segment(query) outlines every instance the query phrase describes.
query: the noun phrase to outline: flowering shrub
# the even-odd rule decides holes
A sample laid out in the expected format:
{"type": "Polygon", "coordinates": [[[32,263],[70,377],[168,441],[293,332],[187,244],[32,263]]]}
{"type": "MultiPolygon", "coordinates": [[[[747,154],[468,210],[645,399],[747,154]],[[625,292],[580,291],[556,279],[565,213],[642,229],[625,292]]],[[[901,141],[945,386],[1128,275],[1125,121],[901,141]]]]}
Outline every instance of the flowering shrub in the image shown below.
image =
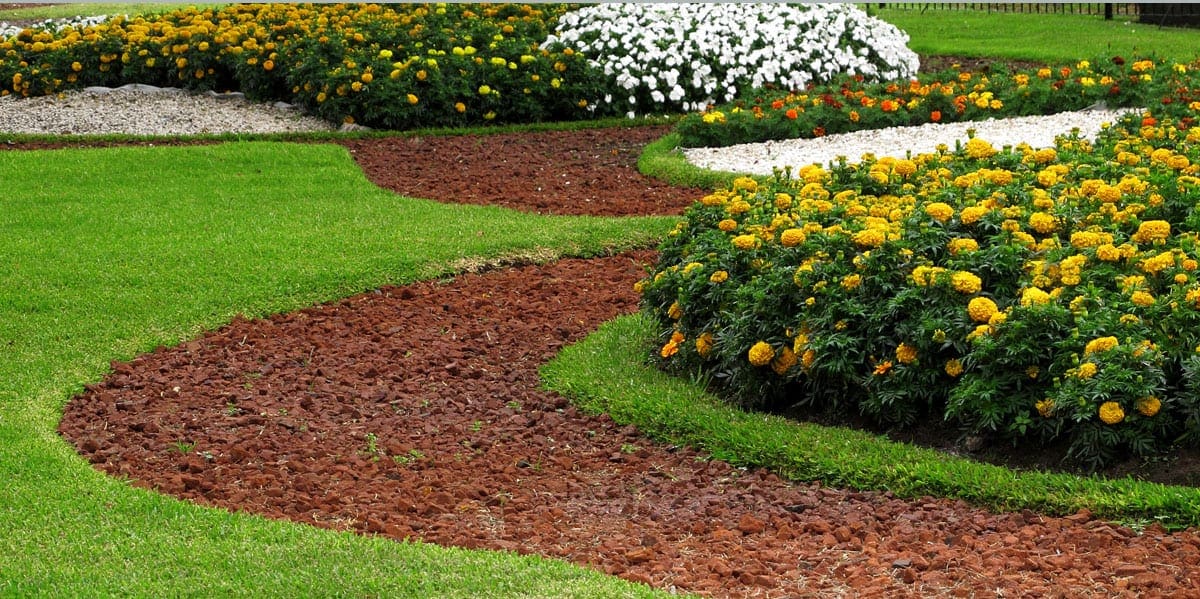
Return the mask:
{"type": "Polygon", "coordinates": [[[102,23],[69,25],[60,29],[30,28],[0,42],[0,94],[43,95],[90,85],[110,85],[133,82],[198,89],[237,89],[256,99],[283,99],[300,104],[324,118],[389,128],[513,121],[564,120],[593,116],[596,107],[588,101],[603,94],[602,80],[584,57],[569,49],[553,51],[540,48],[554,19],[566,9],[562,6],[436,4],[432,5],[234,5],[218,10],[183,9],[152,17],[115,17],[102,23]]]}
{"type": "Polygon", "coordinates": [[[843,77],[829,85],[791,86],[779,91],[760,89],[749,91],[730,104],[687,115],[676,127],[684,147],[711,147],[778,139],[809,138],[858,130],[942,122],[976,121],[996,117],[1048,114],[1099,105],[1114,107],[1153,107],[1159,116],[1177,116],[1181,127],[1191,126],[1195,110],[1187,106],[1200,98],[1197,65],[1170,64],[1150,59],[1131,61],[1117,57],[1052,68],[1045,67],[1012,73],[1002,71],[988,74],[952,69],[938,74],[922,74],[906,81],[873,82],[857,76],[843,77]]]}
{"type": "Polygon", "coordinates": [[[1092,142],[1061,136],[1056,148],[998,150],[979,138],[954,149],[907,159],[870,159],[858,164],[811,165],[762,185],[747,177],[702,199],[663,244],[656,272],[639,284],[645,309],[661,323],[663,343],[658,355],[669,368],[688,372],[703,369],[724,385],[730,397],[750,406],[802,405],[859,412],[882,424],[901,425],[932,417],[968,434],[1043,442],[1066,437],[1076,460],[1096,466],[1125,451],[1146,455],[1200,437],[1200,164],[1200,131],[1148,117],[1130,117],[1092,142]]]}
{"type": "Polygon", "coordinates": [[[744,89],[773,85],[797,90],[813,82],[825,82],[844,74],[857,74],[868,80],[892,80],[910,77],[918,68],[918,56],[907,48],[908,35],[850,5],[712,4],[629,4],[592,5],[566,14],[559,19],[556,34],[546,41],[545,48],[572,47],[596,62],[611,81],[612,95],[603,99],[626,112],[647,113],[698,110],[711,103],[729,101],[744,89]]]}

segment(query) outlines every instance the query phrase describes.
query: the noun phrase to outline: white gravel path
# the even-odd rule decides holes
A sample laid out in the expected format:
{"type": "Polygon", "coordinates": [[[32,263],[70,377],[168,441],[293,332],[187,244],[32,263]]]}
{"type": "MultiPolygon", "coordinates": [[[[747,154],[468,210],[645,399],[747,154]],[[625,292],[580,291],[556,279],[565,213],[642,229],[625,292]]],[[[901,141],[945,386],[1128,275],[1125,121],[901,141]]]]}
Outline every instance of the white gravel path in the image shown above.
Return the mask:
{"type": "Polygon", "coordinates": [[[940,143],[954,149],[956,141],[964,143],[968,138],[967,129],[974,129],[976,137],[987,141],[997,148],[1027,143],[1036,148],[1053,146],[1055,137],[1078,128],[1081,136],[1092,139],[1099,133],[1102,123],[1113,123],[1124,113],[1138,111],[1127,109],[1123,111],[1093,110],[1060,113],[1052,115],[1008,118],[966,123],[928,124],[912,127],[897,127],[832,135],[814,139],[800,139],[736,145],[723,148],[696,148],[682,150],[690,163],[704,168],[753,174],[770,175],[774,169],[790,166],[794,169],[813,163],[825,165],[843,156],[856,163],[864,153],[873,153],[877,156],[905,157],[908,152],[915,154],[933,152],[940,143]]]}
{"type": "Polygon", "coordinates": [[[114,89],[99,87],[34,98],[0,97],[0,132],[39,134],[100,134],[181,135],[205,133],[262,133],[334,130],[338,127],[326,121],[306,114],[284,103],[249,103],[240,93],[226,94],[189,93],[179,89],[131,84],[114,89]]]}
{"type": "MultiPolygon", "coordinates": [[[[132,84],[117,88],[91,88],[52,96],[24,99],[0,96],[0,133],[181,135],[201,133],[261,133],[335,130],[337,126],[283,103],[268,104],[247,102],[240,94],[194,94],[175,89],[132,84]]],[[[683,150],[688,160],[698,166],[718,170],[769,175],[778,167],[799,167],[812,163],[827,164],[842,156],[857,162],[864,153],[899,156],[934,151],[940,143],[953,148],[956,142],[966,142],[968,129],[974,129],[976,136],[1000,147],[1026,142],[1035,147],[1052,146],[1055,136],[1078,128],[1082,136],[1094,138],[1103,123],[1115,121],[1124,111],[1090,110],[1043,116],[869,130],[823,137],[737,145],[724,148],[700,148],[683,150]]]]}

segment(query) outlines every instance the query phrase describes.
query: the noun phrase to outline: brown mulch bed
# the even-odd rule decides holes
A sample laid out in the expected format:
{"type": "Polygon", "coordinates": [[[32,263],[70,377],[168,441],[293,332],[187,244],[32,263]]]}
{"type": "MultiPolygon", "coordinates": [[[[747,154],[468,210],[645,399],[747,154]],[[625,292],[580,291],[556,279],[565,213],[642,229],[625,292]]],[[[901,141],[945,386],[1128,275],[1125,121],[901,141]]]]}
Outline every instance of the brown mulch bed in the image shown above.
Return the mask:
{"type": "MultiPolygon", "coordinates": [[[[632,286],[654,254],[637,252],[612,257],[519,267],[378,291],[268,319],[238,321],[196,340],[124,363],[68,405],[59,431],[97,467],[142,486],[210,505],[335,528],[465,547],[501,549],[558,557],[658,587],[725,597],[928,596],[1200,596],[1200,534],[1168,534],[1153,526],[1142,534],[1080,514],[1060,519],[1027,512],[997,515],[959,501],[929,498],[901,500],[884,493],[849,492],[812,483],[789,483],[763,471],[743,471],[683,448],[658,445],[605,417],[582,416],[564,398],[541,390],[536,368],[560,349],[616,315],[637,309],[632,286]]],[[[404,144],[368,141],[347,143],[374,181],[420,186],[404,192],[450,201],[444,190],[541,212],[570,212],[587,198],[600,207],[645,194],[648,183],[632,170],[636,152],[617,140],[550,132],[471,141],[425,139],[399,160],[404,144]],[[468,155],[471,145],[500,148],[486,161],[468,155]],[[589,157],[613,156],[612,165],[588,167],[589,157]],[[399,161],[412,162],[404,176],[391,176],[399,161]],[[545,188],[562,171],[571,184],[545,188]],[[481,179],[498,181],[498,188],[470,187],[481,179]],[[561,171],[552,158],[576,155],[561,171]]],[[[619,129],[642,144],[655,134],[619,129]]],[[[646,205],[674,210],[673,200],[654,199],[646,205]]]]}

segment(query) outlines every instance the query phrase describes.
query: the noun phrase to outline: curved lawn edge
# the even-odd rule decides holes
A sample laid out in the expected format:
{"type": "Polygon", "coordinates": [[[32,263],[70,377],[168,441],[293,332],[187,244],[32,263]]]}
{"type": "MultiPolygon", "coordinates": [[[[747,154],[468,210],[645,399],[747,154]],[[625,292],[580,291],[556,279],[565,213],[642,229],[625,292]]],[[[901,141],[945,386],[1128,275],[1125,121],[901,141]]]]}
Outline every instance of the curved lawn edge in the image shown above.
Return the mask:
{"type": "Polygon", "coordinates": [[[643,175],[661,180],[676,186],[705,188],[713,190],[732,186],[732,182],[736,177],[749,176],[758,179],[766,179],[765,177],[733,172],[708,170],[691,164],[680,149],[680,134],[671,132],[658,140],[646,145],[638,160],[638,169],[643,175]]]}
{"type": "Polygon", "coordinates": [[[650,319],[639,313],[612,320],[582,341],[565,348],[540,370],[546,388],[567,396],[586,413],[605,413],[622,425],[636,425],[640,431],[658,441],[695,447],[736,466],[768,469],[792,480],[819,480],[828,485],[864,490],[890,491],[903,498],[934,496],[961,499],[996,510],[1009,511],[1028,509],[1051,515],[1066,515],[1086,508],[1096,516],[1137,527],[1156,522],[1171,530],[1200,525],[1200,489],[1122,479],[1114,480],[1054,473],[1015,471],[897,442],[856,430],[796,422],[782,417],[748,412],[723,403],[699,382],[672,376],[650,365],[646,359],[656,339],[650,319]]]}
{"type": "Polygon", "coordinates": [[[251,317],[303,308],[385,285],[440,277],[492,263],[602,254],[645,245],[669,230],[670,218],[543,217],[497,208],[443,204],[399,196],[370,184],[344,148],[324,145],[241,142],[210,147],[69,149],[0,154],[0,177],[26,189],[2,201],[7,229],[0,253],[23,267],[7,273],[0,299],[0,338],[7,352],[0,368],[0,549],[8,557],[0,580],[0,596],[165,596],[618,597],[665,596],[662,592],[558,560],[487,551],[471,551],[367,537],[200,506],[136,488],[93,469],[54,431],[69,397],[110,370],[109,362],[194,338],[201,331],[221,326],[239,313],[251,317]]]}

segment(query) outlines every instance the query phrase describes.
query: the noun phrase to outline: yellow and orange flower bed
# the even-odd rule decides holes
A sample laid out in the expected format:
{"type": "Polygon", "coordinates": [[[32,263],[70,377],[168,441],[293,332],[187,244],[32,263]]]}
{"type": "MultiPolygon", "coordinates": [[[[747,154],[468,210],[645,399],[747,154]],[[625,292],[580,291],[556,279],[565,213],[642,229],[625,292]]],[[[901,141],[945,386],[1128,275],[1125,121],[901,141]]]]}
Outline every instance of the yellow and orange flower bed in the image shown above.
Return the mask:
{"type": "Polygon", "coordinates": [[[1194,442],[1200,432],[1200,213],[1200,131],[1145,117],[1129,117],[1094,143],[1063,137],[1056,148],[999,150],[977,138],[958,148],[906,159],[882,158],[783,173],[766,185],[744,178],[700,201],[661,247],[662,259],[653,275],[640,284],[644,308],[662,324],[659,359],[678,372],[707,372],[734,399],[750,406],[806,406],[863,414],[882,424],[905,425],[924,418],[944,422],[949,431],[1032,442],[1069,438],[1074,459],[1096,465],[1127,451],[1143,454],[1166,450],[1178,441],[1194,442]]]}
{"type": "Polygon", "coordinates": [[[282,99],[301,104],[316,114],[335,121],[357,122],[385,128],[586,118],[591,115],[587,99],[600,96],[603,81],[583,57],[566,47],[555,51],[540,48],[550,24],[565,8],[560,5],[469,5],[465,4],[347,5],[234,5],[220,10],[181,9],[155,17],[119,17],[94,25],[67,27],[57,32],[28,29],[0,43],[0,95],[37,96],[94,85],[111,86],[134,82],[199,90],[239,90],[256,99],[282,99]]]}
{"type": "Polygon", "coordinates": [[[990,118],[1048,114],[1093,106],[1153,108],[1159,117],[1174,116],[1182,129],[1190,126],[1200,95],[1196,65],[1181,65],[1153,59],[1130,60],[1114,57],[1056,67],[1044,67],[1016,72],[975,73],[955,68],[938,74],[922,74],[908,81],[871,83],[860,77],[845,77],[830,85],[790,91],[755,90],[734,102],[689,115],[677,125],[683,147],[711,147],[780,139],[809,138],[864,129],[946,122],[976,121],[990,118]]]}

